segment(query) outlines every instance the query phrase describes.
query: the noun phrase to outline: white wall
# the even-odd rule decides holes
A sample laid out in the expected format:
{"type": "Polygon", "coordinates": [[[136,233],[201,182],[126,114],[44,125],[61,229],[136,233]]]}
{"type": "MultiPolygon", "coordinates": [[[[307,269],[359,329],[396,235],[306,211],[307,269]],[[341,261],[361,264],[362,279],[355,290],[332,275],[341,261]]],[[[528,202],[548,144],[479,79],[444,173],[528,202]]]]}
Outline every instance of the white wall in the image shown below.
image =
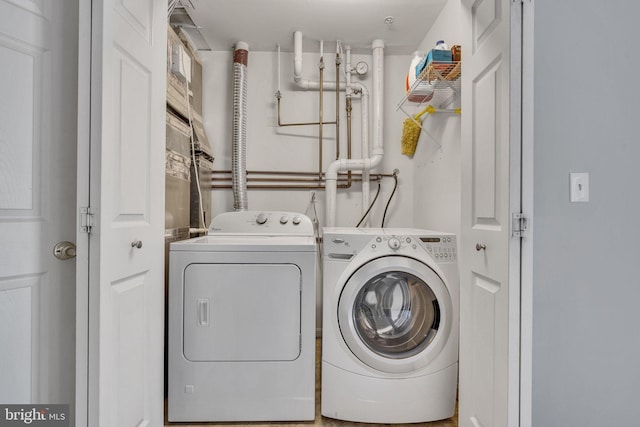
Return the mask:
{"type": "MultiPolygon", "coordinates": [[[[423,228],[452,232],[459,235],[460,225],[460,144],[461,138],[460,131],[461,119],[459,115],[435,113],[426,117],[422,125],[432,136],[422,131],[413,160],[413,180],[416,184],[414,188],[413,211],[415,226],[423,228]]],[[[433,48],[437,40],[444,40],[450,46],[461,43],[461,6],[459,0],[449,0],[446,5],[418,48],[423,53],[433,48]]],[[[448,108],[460,107],[460,98],[448,108]]],[[[406,58],[407,69],[411,58],[406,58]]],[[[465,50],[466,46],[462,46],[463,54],[465,50]]]]}
{"type": "Polygon", "coordinates": [[[640,322],[640,281],[638,273],[640,231],[635,217],[640,210],[637,173],[640,148],[638,136],[638,76],[640,61],[636,52],[639,30],[640,3],[630,0],[610,2],[595,0],[535,0],[534,97],[534,192],[533,353],[533,426],[538,427],[573,426],[590,427],[613,426],[639,426],[640,368],[640,344],[638,329],[640,322]],[[569,172],[588,172],[590,176],[590,201],[586,203],[569,203],[569,172]]]}
{"type": "MultiPolygon", "coordinates": [[[[250,52],[248,74],[247,169],[255,170],[318,171],[318,127],[299,127],[277,128],[276,123],[276,99],[274,95],[278,87],[276,52],[250,52]]],[[[396,168],[400,170],[399,185],[387,215],[386,227],[413,226],[413,213],[411,207],[413,188],[411,162],[400,154],[401,118],[394,108],[402,96],[405,68],[405,57],[386,56],[385,61],[385,101],[384,140],[385,156],[379,172],[390,173],[396,168]]],[[[232,52],[207,52],[201,54],[203,65],[203,109],[204,123],[216,158],[215,170],[231,169],[231,100],[232,52]]],[[[282,122],[317,121],[319,108],[318,92],[294,90],[292,83],[293,54],[282,52],[281,59],[282,122]]],[[[304,213],[309,205],[309,190],[280,191],[250,190],[248,194],[249,210],[284,210],[304,213]]],[[[354,226],[361,217],[361,200],[360,183],[355,183],[351,190],[338,190],[338,205],[337,226],[354,226]]],[[[393,179],[384,179],[381,194],[371,214],[372,226],[379,226],[386,202],[393,188],[393,179]]],[[[231,190],[212,190],[213,215],[234,209],[231,190]]],[[[361,157],[360,100],[353,100],[353,158],[361,157]]],[[[335,127],[327,124],[324,129],[324,170],[335,157],[335,127]]],[[[303,77],[318,80],[318,53],[304,53],[303,77]]],[[[326,92],[324,102],[324,121],[333,121],[335,117],[335,92],[326,92]]],[[[341,138],[340,142],[342,156],[346,157],[346,120],[344,95],[341,95],[341,138]]],[[[354,78],[371,89],[372,55],[352,55],[353,64],[363,59],[369,66],[369,73],[364,79],[354,78]]],[[[331,55],[326,55],[325,80],[335,81],[335,63],[331,55]]],[[[324,191],[317,191],[319,202],[316,207],[322,226],[324,222],[324,191]]],[[[376,192],[377,184],[371,184],[371,201],[376,192]]]]}

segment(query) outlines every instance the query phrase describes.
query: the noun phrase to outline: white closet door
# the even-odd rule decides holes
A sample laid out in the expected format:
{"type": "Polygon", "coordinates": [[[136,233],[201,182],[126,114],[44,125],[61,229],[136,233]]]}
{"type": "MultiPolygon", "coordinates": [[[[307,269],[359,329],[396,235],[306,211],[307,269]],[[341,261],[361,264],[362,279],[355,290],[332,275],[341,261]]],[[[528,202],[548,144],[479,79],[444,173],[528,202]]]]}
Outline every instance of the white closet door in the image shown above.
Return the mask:
{"type": "Polygon", "coordinates": [[[96,215],[89,246],[89,289],[88,426],[162,426],[163,420],[164,206],[165,111],[167,2],[162,0],[96,0],[92,2],[91,21],[91,57],[90,206],[96,215]]]}
{"type": "Polygon", "coordinates": [[[72,404],[74,388],[74,259],[58,260],[53,253],[54,246],[61,241],[75,242],[75,156],[77,51],[77,5],[63,0],[0,0],[0,92],[2,99],[0,103],[0,343],[0,402],[6,404],[55,403],[72,404]]]}
{"type": "Polygon", "coordinates": [[[463,0],[463,24],[466,34],[463,45],[462,120],[462,158],[461,297],[460,388],[459,421],[460,427],[503,427],[518,425],[518,317],[513,315],[519,311],[519,239],[511,239],[511,219],[512,205],[519,206],[520,190],[519,153],[520,135],[519,66],[516,62],[521,37],[518,32],[520,4],[509,0],[463,0]]]}

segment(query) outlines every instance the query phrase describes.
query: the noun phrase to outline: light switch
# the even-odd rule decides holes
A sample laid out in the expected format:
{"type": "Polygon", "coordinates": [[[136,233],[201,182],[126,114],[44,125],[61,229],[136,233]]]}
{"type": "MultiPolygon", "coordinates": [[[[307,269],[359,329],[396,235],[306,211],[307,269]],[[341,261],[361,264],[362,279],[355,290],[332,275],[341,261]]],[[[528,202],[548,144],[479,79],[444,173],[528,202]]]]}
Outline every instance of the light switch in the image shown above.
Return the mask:
{"type": "Polygon", "coordinates": [[[589,202],[589,177],[588,173],[570,173],[570,202],[589,202]]]}

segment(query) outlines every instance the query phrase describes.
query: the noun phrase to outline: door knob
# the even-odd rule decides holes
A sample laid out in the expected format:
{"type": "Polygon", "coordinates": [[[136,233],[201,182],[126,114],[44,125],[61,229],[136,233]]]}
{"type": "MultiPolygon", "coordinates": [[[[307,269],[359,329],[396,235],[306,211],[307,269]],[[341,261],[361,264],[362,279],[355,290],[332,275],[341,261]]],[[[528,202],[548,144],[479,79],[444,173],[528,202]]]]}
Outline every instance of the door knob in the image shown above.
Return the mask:
{"type": "Polygon", "coordinates": [[[138,248],[138,249],[142,248],[143,244],[142,241],[138,240],[135,240],[131,242],[131,247],[134,248],[138,248]]]}
{"type": "Polygon", "coordinates": [[[476,246],[475,247],[477,251],[486,250],[486,245],[484,244],[476,243],[476,246]]]}
{"type": "Polygon", "coordinates": [[[74,243],[66,241],[63,241],[56,244],[53,249],[53,253],[56,258],[60,260],[66,260],[71,259],[76,257],[76,247],[74,243]]]}

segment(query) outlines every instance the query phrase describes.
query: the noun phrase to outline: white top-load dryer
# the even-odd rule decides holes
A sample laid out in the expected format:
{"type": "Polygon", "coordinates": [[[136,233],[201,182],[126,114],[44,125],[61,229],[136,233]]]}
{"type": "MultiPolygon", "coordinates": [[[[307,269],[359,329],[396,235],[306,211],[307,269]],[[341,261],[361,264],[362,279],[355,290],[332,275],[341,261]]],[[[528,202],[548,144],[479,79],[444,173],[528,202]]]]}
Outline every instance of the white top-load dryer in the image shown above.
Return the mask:
{"type": "Polygon", "coordinates": [[[170,246],[169,296],[168,421],[268,421],[313,420],[315,415],[315,313],[317,250],[313,225],[308,217],[297,213],[240,211],[220,215],[213,219],[208,236],[175,243],[170,246]]]}

